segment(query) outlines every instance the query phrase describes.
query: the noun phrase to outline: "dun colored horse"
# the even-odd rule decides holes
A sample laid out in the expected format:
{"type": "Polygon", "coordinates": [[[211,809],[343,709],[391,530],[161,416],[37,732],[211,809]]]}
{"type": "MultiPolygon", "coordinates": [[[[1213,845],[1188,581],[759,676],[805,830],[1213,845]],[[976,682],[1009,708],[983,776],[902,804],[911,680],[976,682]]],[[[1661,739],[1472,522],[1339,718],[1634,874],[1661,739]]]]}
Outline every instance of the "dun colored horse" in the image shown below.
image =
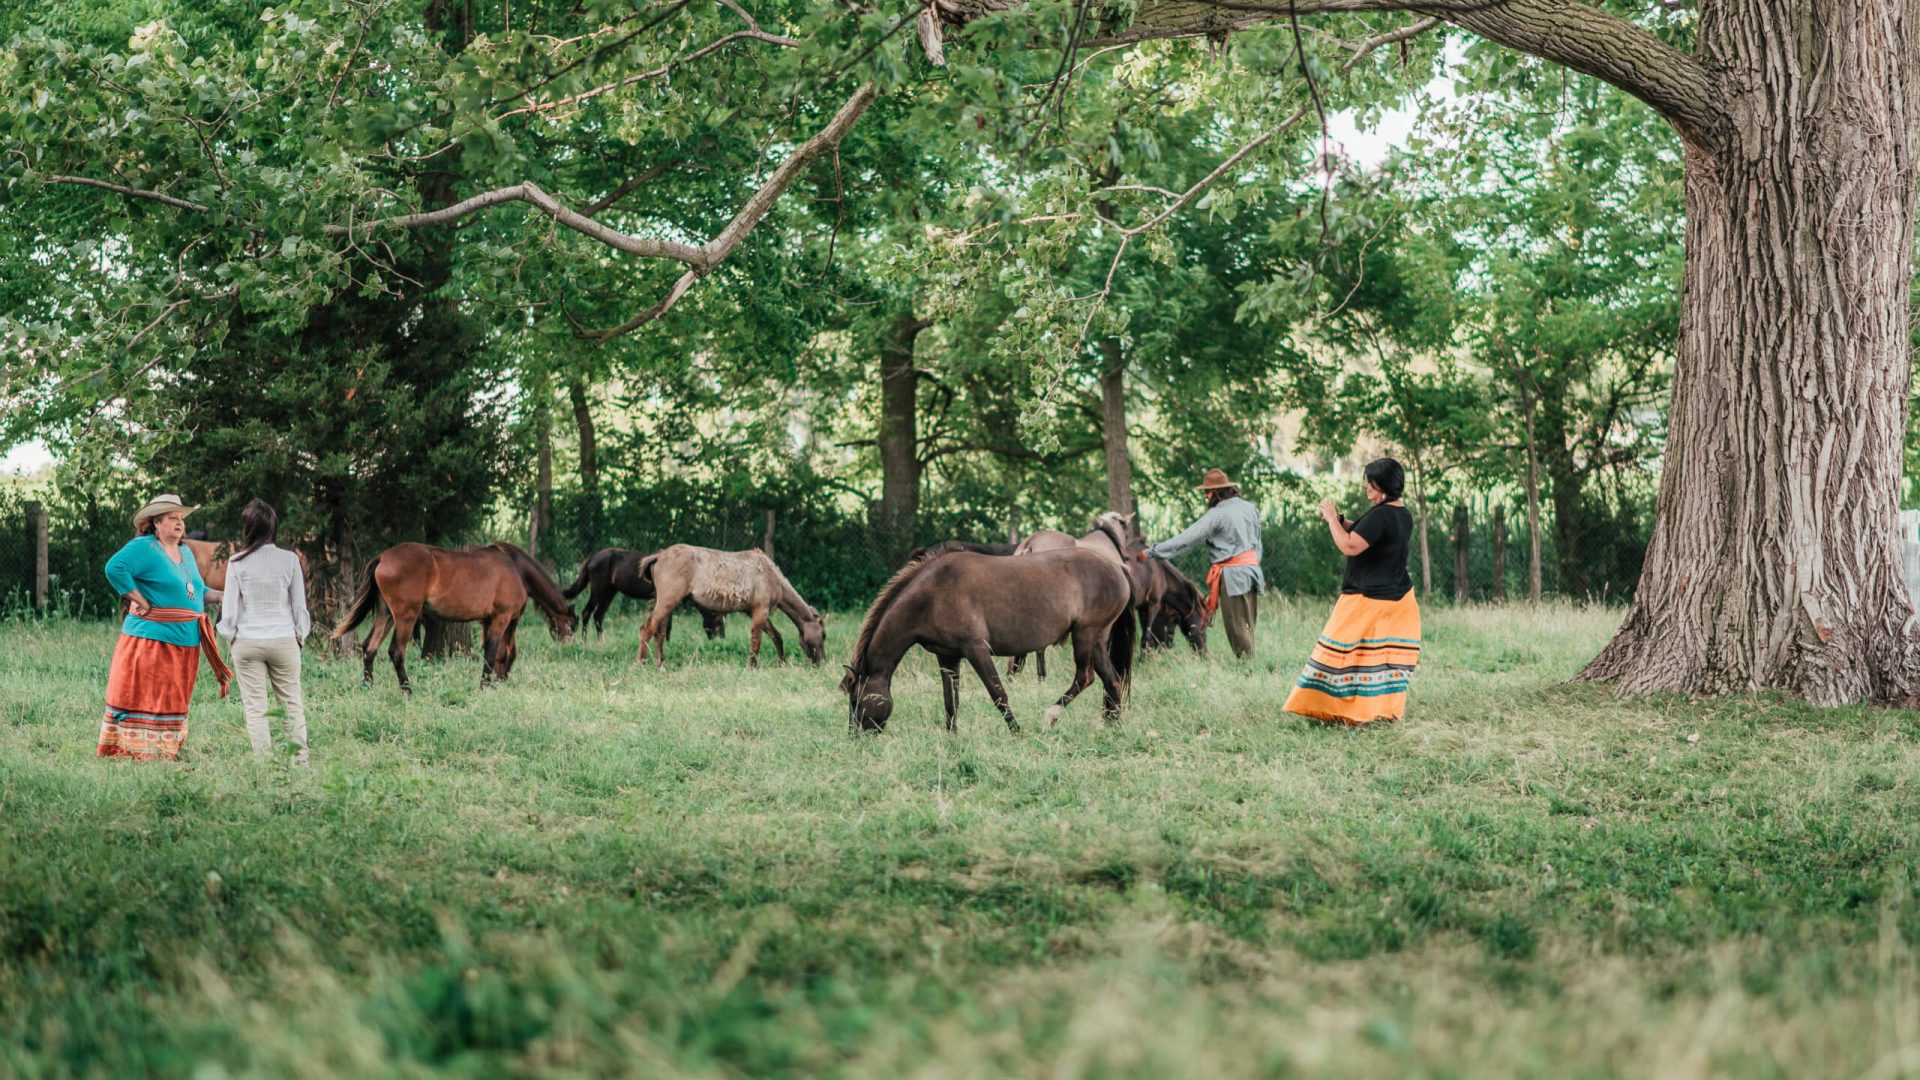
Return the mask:
{"type": "MultiPolygon", "coordinates": [[[[580,616],[580,625],[594,624],[597,638],[603,636],[605,615],[617,593],[643,600],[655,599],[655,590],[651,577],[640,574],[639,565],[646,553],[626,549],[608,548],[594,553],[584,560],[579,575],[562,593],[570,600],[590,587],[589,599],[580,616]]],[[[704,628],[708,639],[722,638],[725,633],[724,614],[695,606],[702,614],[704,628]]],[[[663,638],[670,639],[672,613],[668,612],[663,638]]]]}
{"type": "Polygon", "coordinates": [[[483,685],[507,678],[517,654],[516,629],[530,597],[545,617],[555,639],[565,642],[573,636],[576,617],[557,586],[527,552],[509,543],[501,542],[455,551],[417,543],[403,543],[385,550],[370,562],[353,609],[330,635],[336,640],[347,636],[384,601],[385,607],[362,646],[364,681],[371,685],[375,652],[390,626],[395,630],[389,653],[402,692],[412,691],[403,660],[417,621],[426,613],[449,622],[483,622],[483,685]]]}
{"type": "Polygon", "coordinates": [[[781,662],[785,663],[784,642],[769,616],[776,609],[787,615],[799,632],[804,653],[816,667],[824,660],[824,618],[803,600],[770,558],[757,548],[741,552],[725,552],[684,544],[674,545],[641,559],[636,569],[641,578],[651,577],[656,595],[653,610],[641,631],[637,662],[645,664],[650,640],[655,642],[657,666],[664,670],[665,625],[676,605],[689,598],[701,609],[719,612],[747,612],[751,619],[749,666],[756,666],[763,631],[772,637],[781,662]]]}
{"type": "Polygon", "coordinates": [[[1064,695],[1046,712],[1049,723],[1097,676],[1104,686],[1106,715],[1116,717],[1131,676],[1134,639],[1130,582],[1109,559],[1092,551],[1076,548],[1011,558],[936,549],[893,575],[865,616],[841,688],[848,696],[850,731],[883,731],[893,710],[891,679],[905,653],[917,644],[935,656],[941,671],[947,730],[956,731],[959,662],[963,658],[973,667],[1012,733],[1021,731],[992,658],[1031,652],[1066,637],[1071,637],[1077,674],[1064,695]]]}

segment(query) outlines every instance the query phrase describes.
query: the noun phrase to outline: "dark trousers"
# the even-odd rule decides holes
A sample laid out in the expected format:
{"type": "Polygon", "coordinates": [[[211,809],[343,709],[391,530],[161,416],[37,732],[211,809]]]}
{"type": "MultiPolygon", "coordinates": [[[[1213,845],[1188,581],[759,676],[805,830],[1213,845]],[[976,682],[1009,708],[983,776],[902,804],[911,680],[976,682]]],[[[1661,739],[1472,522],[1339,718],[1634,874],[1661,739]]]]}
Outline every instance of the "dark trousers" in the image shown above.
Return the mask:
{"type": "Polygon", "coordinates": [[[1255,631],[1258,615],[1258,592],[1251,590],[1244,594],[1222,596],[1219,609],[1219,617],[1224,626],[1234,655],[1242,659],[1250,658],[1254,652],[1255,631]]]}

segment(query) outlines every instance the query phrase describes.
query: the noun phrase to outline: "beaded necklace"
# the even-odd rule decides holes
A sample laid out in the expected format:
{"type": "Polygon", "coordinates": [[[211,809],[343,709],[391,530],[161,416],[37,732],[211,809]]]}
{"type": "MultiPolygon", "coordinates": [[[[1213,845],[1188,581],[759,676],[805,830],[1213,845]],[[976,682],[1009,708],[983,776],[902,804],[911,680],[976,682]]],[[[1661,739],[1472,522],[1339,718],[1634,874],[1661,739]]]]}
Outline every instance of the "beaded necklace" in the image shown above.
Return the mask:
{"type": "Polygon", "coordinates": [[[192,570],[188,561],[190,554],[176,545],[176,550],[181,557],[177,562],[166,554],[165,547],[157,537],[152,537],[153,543],[160,551],[181,583],[187,596],[192,599],[196,594],[192,578],[192,570]]]}

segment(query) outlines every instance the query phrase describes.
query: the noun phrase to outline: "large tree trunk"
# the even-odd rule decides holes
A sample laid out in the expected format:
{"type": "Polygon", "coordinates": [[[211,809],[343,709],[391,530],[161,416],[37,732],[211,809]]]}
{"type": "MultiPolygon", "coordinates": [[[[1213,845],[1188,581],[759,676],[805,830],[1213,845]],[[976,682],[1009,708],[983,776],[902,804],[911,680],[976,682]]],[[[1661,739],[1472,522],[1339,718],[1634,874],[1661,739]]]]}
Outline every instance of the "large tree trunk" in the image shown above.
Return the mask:
{"type": "Polygon", "coordinates": [[[601,541],[603,509],[598,483],[598,466],[595,429],[585,379],[575,378],[569,382],[569,394],[578,435],[579,451],[579,468],[582,491],[578,540],[584,549],[591,550],[599,546],[601,541]]]}
{"type": "Polygon", "coordinates": [[[1129,430],[1125,397],[1125,369],[1120,341],[1108,337],[1100,343],[1107,366],[1101,377],[1102,405],[1102,435],[1104,447],[1108,500],[1107,508],[1122,514],[1132,514],[1136,509],[1132,486],[1129,452],[1129,430]]]}
{"type": "Polygon", "coordinates": [[[1911,700],[1915,690],[1907,625],[1914,609],[1900,578],[1896,528],[1911,350],[1909,315],[1915,186],[1914,15],[1893,2],[1723,3],[1701,6],[1699,59],[1727,78],[1732,119],[1716,144],[1688,146],[1686,169],[1687,252],[1675,386],[1656,525],[1634,603],[1615,638],[1581,675],[1636,691],[1721,692],[1777,687],[1819,704],[1911,700]]]}
{"type": "Polygon", "coordinates": [[[882,469],[882,489],[876,522],[891,559],[898,565],[914,546],[921,470],[917,441],[917,371],[913,362],[916,338],[930,323],[915,317],[910,311],[897,316],[890,325],[887,339],[883,342],[880,362],[881,415],[877,439],[882,469]]]}

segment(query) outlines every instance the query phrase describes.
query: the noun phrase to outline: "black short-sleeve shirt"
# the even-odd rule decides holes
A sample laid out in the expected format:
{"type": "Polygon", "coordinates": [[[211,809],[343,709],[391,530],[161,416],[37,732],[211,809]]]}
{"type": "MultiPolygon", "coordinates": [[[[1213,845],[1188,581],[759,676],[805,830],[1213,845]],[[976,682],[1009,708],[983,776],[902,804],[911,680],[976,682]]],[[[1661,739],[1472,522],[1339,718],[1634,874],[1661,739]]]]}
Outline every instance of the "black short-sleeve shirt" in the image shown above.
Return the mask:
{"type": "Polygon", "coordinates": [[[1414,528],[1412,516],[1406,507],[1382,503],[1369,510],[1349,525],[1349,532],[1368,540],[1369,547],[1359,555],[1348,557],[1341,590],[1345,594],[1358,594],[1380,600],[1398,600],[1412,589],[1412,581],[1407,569],[1409,542],[1414,528]]]}

